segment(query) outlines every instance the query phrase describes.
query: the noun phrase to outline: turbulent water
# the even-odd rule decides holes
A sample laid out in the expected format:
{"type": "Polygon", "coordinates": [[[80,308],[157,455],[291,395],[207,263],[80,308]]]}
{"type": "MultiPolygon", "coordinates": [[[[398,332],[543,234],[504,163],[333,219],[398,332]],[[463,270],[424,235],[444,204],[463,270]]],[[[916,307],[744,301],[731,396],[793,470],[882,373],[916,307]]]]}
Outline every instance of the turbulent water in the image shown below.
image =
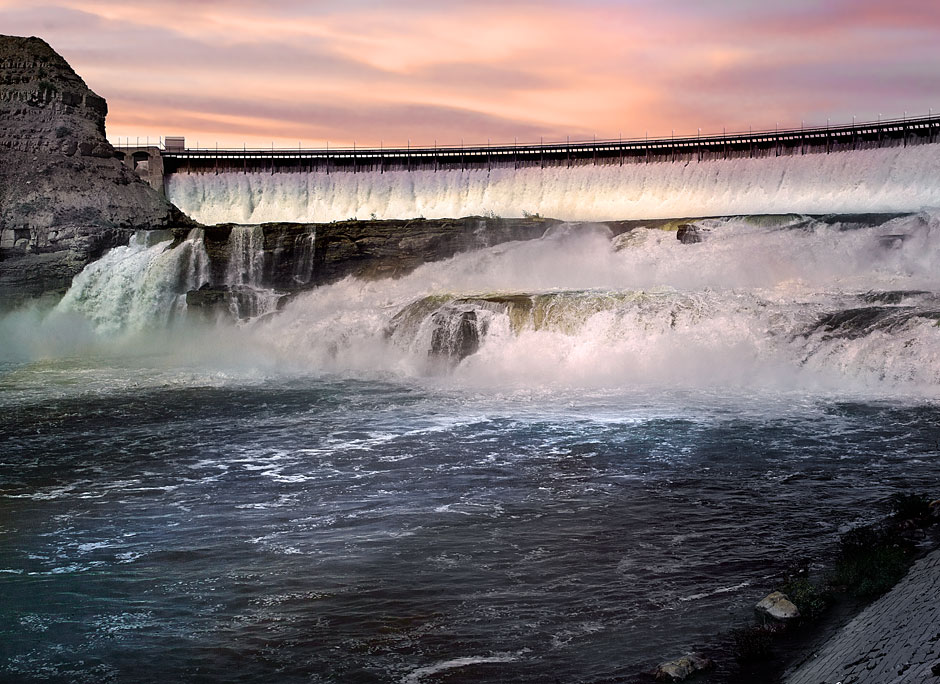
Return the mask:
{"type": "MultiPolygon", "coordinates": [[[[188,320],[178,297],[206,280],[199,232],[178,246],[158,236],[113,251],[83,273],[54,312],[20,311],[0,321],[0,677],[16,681],[275,681],[279,682],[622,681],[750,619],[751,607],[796,558],[824,559],[845,527],[879,517],[891,492],[910,489],[936,492],[940,467],[940,214],[927,211],[890,220],[825,222],[798,216],[696,221],[700,243],[683,245],[672,231],[640,229],[615,237],[600,223],[553,227],[541,240],[506,244],[423,266],[399,280],[341,282],[295,297],[280,313],[239,325],[188,320]]],[[[246,228],[243,264],[250,274],[252,233],[246,228]]]]}
{"type": "Polygon", "coordinates": [[[354,173],[175,173],[167,177],[167,191],[171,200],[187,213],[203,223],[256,223],[276,221],[324,222],[375,215],[379,218],[444,217],[492,214],[515,218],[527,212],[573,221],[794,212],[808,213],[916,211],[926,206],[940,206],[940,188],[935,180],[940,172],[937,144],[847,152],[696,162],[560,167],[494,168],[490,170],[397,171],[354,173]]]}

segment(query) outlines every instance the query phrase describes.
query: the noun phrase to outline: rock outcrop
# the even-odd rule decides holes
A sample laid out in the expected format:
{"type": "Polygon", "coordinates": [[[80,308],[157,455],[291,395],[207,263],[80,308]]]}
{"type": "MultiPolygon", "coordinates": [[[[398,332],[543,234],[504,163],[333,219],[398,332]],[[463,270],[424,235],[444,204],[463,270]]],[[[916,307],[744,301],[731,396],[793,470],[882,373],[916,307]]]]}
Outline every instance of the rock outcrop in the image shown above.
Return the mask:
{"type": "Polygon", "coordinates": [[[559,221],[539,218],[508,219],[475,217],[466,217],[459,219],[420,219],[397,221],[357,221],[329,224],[317,229],[315,265],[315,279],[317,284],[326,284],[350,275],[368,279],[405,276],[423,263],[449,258],[458,253],[491,246],[514,240],[526,240],[538,238],[559,221]]]}
{"type": "Polygon", "coordinates": [[[677,239],[684,244],[694,244],[702,242],[702,236],[697,227],[691,224],[681,224],[677,230],[677,239]]]}
{"type": "Polygon", "coordinates": [[[106,101],[90,90],[65,60],[41,39],[0,35],[0,308],[11,306],[25,299],[65,291],[76,273],[111,246],[125,243],[135,229],[165,228],[193,223],[120,162],[105,137],[106,101]]]}
{"type": "Polygon", "coordinates": [[[794,619],[800,617],[800,613],[796,605],[790,601],[786,595],[778,591],[774,591],[756,604],[755,609],[758,613],[779,621],[785,621],[794,619]]]}
{"type": "MultiPolygon", "coordinates": [[[[315,224],[285,223],[262,224],[262,278],[257,285],[287,291],[332,283],[348,276],[369,279],[404,276],[424,263],[450,258],[458,253],[512,241],[538,238],[559,221],[544,219],[507,219],[476,217],[455,219],[430,219],[351,221],[315,224]]],[[[205,243],[212,267],[211,280],[212,286],[225,285],[233,248],[233,223],[205,227],[205,243]]]]}

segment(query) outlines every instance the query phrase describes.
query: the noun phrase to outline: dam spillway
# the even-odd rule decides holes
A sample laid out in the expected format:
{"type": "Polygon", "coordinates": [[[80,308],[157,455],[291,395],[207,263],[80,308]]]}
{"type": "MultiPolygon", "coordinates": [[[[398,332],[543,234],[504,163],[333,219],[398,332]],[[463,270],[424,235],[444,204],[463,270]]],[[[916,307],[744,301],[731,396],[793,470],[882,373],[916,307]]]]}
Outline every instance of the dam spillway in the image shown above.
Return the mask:
{"type": "Polygon", "coordinates": [[[178,171],[165,177],[167,197],[189,215],[202,223],[326,222],[356,218],[437,218],[472,215],[521,216],[535,213],[573,222],[765,213],[899,212],[940,205],[940,144],[923,144],[807,154],[621,164],[613,163],[515,167],[512,163],[485,168],[403,169],[338,173],[322,169],[279,171],[198,170],[178,171]]]}

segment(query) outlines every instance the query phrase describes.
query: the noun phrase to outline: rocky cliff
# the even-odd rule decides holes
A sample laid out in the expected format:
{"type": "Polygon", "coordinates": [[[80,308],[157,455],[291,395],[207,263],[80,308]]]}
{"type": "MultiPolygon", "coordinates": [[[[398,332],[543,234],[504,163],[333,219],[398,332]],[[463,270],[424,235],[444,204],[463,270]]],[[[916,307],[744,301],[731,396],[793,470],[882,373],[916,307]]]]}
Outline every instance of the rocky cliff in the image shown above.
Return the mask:
{"type": "Polygon", "coordinates": [[[133,230],[187,225],[190,221],[118,160],[105,137],[106,101],[90,90],[65,60],[41,39],[0,35],[0,308],[11,306],[25,299],[63,291],[82,268],[113,245],[126,243],[133,230]]]}
{"type": "MultiPolygon", "coordinates": [[[[209,282],[202,290],[190,292],[187,298],[190,307],[212,317],[219,311],[252,311],[256,308],[240,301],[249,295],[240,285],[272,289],[285,296],[316,286],[330,284],[348,276],[364,279],[379,279],[406,275],[424,263],[442,260],[460,253],[512,241],[538,238],[560,221],[540,218],[506,219],[486,217],[466,217],[457,219],[359,220],[318,224],[272,223],[252,227],[223,224],[204,227],[204,241],[209,259],[209,282]]],[[[185,237],[185,231],[176,231],[178,243],[185,237]]],[[[618,226],[612,232],[623,232],[626,228],[618,226]]]]}
{"type": "MultiPolygon", "coordinates": [[[[452,219],[361,220],[317,224],[285,223],[262,224],[264,259],[264,286],[287,290],[306,285],[325,285],[349,276],[367,279],[403,276],[424,263],[446,259],[460,252],[478,249],[514,240],[525,240],[541,237],[549,227],[561,223],[553,218],[507,219],[483,217],[465,217],[452,219]],[[305,259],[302,255],[306,236],[313,242],[309,279],[297,280],[297,264],[305,259]]],[[[205,243],[214,268],[213,280],[220,282],[230,257],[232,224],[205,227],[205,243]]]]}

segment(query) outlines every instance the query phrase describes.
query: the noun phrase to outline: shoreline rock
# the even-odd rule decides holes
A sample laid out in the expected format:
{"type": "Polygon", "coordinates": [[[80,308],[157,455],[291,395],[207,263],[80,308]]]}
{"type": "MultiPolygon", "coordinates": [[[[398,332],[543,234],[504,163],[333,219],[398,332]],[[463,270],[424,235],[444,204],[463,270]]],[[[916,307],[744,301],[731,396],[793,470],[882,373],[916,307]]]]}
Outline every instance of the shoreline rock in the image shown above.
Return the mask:
{"type": "Polygon", "coordinates": [[[755,605],[755,609],[759,614],[778,621],[790,621],[800,617],[800,612],[796,605],[784,594],[779,591],[773,591],[755,605]]]}
{"type": "Polygon", "coordinates": [[[711,660],[698,653],[690,653],[677,659],[659,664],[654,673],[654,679],[659,682],[679,682],[684,681],[696,674],[711,669],[714,665],[711,660]]]}

